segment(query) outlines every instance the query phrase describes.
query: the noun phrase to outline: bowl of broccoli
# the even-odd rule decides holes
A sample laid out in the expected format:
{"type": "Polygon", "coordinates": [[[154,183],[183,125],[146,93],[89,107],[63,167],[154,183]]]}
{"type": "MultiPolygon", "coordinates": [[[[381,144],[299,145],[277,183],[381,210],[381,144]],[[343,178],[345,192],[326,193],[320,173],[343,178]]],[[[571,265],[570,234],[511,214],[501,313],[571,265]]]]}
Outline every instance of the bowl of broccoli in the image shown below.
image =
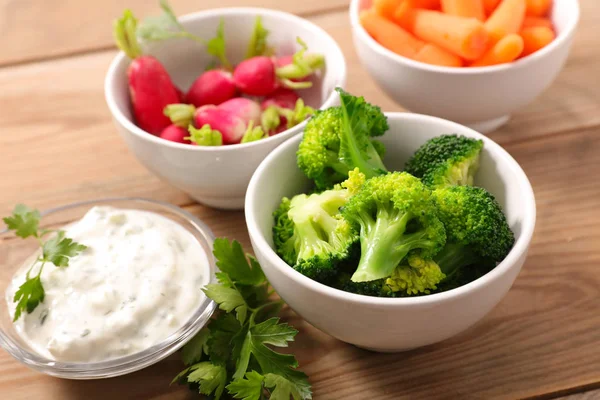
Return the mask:
{"type": "Polygon", "coordinates": [[[442,341],[468,328],[486,315],[507,293],[524,263],[534,230],[536,215],[535,197],[527,176],[515,160],[496,143],[467,127],[435,117],[404,113],[385,113],[364,100],[339,89],[340,106],[318,111],[307,124],[303,135],[287,141],[265,158],[252,177],[246,197],[246,221],[254,251],[273,287],[294,310],[314,326],[343,341],[375,351],[402,351],[442,341]]]}

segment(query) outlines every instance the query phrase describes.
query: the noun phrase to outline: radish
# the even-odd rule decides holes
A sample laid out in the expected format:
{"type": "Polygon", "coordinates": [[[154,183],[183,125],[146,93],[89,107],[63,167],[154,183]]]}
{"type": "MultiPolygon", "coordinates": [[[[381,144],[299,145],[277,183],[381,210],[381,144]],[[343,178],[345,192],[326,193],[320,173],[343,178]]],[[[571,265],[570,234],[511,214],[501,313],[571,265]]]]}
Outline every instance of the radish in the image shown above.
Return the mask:
{"type": "Polygon", "coordinates": [[[177,93],[179,101],[177,102],[184,102],[185,96],[184,92],[179,88],[180,87],[175,86],[175,89],[177,93]]]}
{"type": "Polygon", "coordinates": [[[198,129],[192,126],[189,126],[189,135],[185,139],[189,140],[193,143],[197,145],[208,146],[221,146],[223,142],[222,134],[218,131],[211,128],[210,125],[207,124],[198,129]]]}
{"type": "Polygon", "coordinates": [[[239,117],[230,111],[213,106],[207,105],[197,109],[194,115],[194,122],[195,126],[201,126],[208,125],[213,129],[217,130],[222,134],[223,144],[232,144],[239,143],[246,130],[246,123],[239,117]]]}
{"type": "Polygon", "coordinates": [[[180,102],[176,88],[166,70],[158,60],[151,56],[142,55],[141,49],[137,41],[136,34],[137,20],[130,10],[125,10],[123,17],[114,22],[114,34],[117,45],[132,61],[127,70],[130,95],[135,119],[140,128],[152,134],[158,135],[165,128],[171,124],[169,118],[163,114],[163,110],[167,105],[180,102]]]}
{"type": "Polygon", "coordinates": [[[268,97],[261,102],[261,107],[264,111],[270,106],[293,109],[295,106],[296,102],[299,98],[298,94],[294,91],[290,89],[283,88],[279,88],[268,97]]]}
{"type": "Polygon", "coordinates": [[[273,93],[280,86],[295,89],[307,88],[312,86],[312,82],[296,82],[291,79],[302,79],[312,74],[318,69],[324,67],[324,58],[320,55],[315,55],[305,56],[306,49],[306,45],[302,40],[298,38],[298,42],[303,48],[292,56],[292,63],[278,68],[276,66],[276,60],[270,57],[262,56],[253,57],[243,61],[235,68],[233,76],[235,83],[239,90],[248,95],[255,96],[267,96],[273,93]]]}
{"type": "Polygon", "coordinates": [[[164,129],[160,134],[160,138],[168,140],[174,142],[186,144],[191,144],[191,141],[187,139],[188,133],[187,129],[183,127],[173,124],[171,124],[164,129]]]}
{"type": "Polygon", "coordinates": [[[205,105],[218,105],[234,97],[236,92],[236,87],[231,73],[221,70],[214,69],[204,72],[193,82],[185,97],[185,102],[190,103],[198,107],[205,105]]]}
{"type": "Polygon", "coordinates": [[[261,115],[261,107],[257,102],[250,99],[241,97],[237,97],[229,100],[223,103],[218,106],[219,109],[226,110],[230,112],[243,120],[246,125],[252,122],[257,125],[260,121],[261,115]]]}

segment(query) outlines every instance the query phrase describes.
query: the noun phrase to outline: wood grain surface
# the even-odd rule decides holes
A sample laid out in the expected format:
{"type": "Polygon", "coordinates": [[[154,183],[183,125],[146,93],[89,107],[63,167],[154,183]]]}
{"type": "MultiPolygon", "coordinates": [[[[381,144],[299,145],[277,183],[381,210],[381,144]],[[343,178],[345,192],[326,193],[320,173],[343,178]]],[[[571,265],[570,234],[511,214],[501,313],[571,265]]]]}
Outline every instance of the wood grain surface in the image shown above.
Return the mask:
{"type": "MultiPolygon", "coordinates": [[[[514,115],[510,123],[489,136],[503,145],[524,168],[535,190],[538,212],[536,231],[527,262],[514,285],[502,302],[475,327],[443,343],[400,354],[373,354],[342,343],[313,328],[288,309],[284,315],[301,331],[291,349],[298,357],[302,367],[310,376],[316,399],[481,399],[558,398],[585,400],[600,398],[600,351],[600,182],[600,81],[597,77],[600,63],[600,1],[584,0],[581,24],[570,59],[555,83],[532,104],[514,115]]],[[[216,211],[193,203],[189,197],[151,175],[134,159],[114,130],[103,96],[103,77],[115,51],[111,49],[110,20],[127,5],[143,16],[156,11],[155,3],[139,0],[94,2],[23,0],[0,0],[0,75],[0,158],[4,161],[0,174],[0,215],[6,214],[17,201],[45,208],[74,201],[111,196],[145,196],[184,206],[211,226],[217,235],[238,239],[250,249],[243,212],[216,211]]],[[[167,385],[182,366],[176,355],[143,371],[110,380],[83,382],[54,379],[21,366],[4,352],[0,352],[0,399],[187,399],[198,398],[185,389],[167,385]]],[[[360,64],[352,45],[345,0],[290,2],[263,0],[262,5],[299,13],[325,28],[341,45],[349,65],[348,88],[389,111],[403,110],[382,93],[360,64]]],[[[180,13],[223,5],[256,5],[250,0],[171,1],[180,13]]]]}

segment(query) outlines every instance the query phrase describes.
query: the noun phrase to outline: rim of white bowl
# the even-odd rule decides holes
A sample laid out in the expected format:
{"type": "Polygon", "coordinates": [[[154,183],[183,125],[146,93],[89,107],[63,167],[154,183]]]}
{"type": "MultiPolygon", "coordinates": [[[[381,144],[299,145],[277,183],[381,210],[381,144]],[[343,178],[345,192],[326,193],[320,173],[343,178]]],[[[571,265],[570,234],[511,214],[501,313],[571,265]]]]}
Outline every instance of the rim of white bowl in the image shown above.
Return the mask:
{"type": "Polygon", "coordinates": [[[434,72],[463,75],[464,74],[483,74],[524,67],[538,59],[546,56],[564,43],[574,32],[580,20],[580,9],[579,0],[572,0],[574,16],[570,24],[558,34],[558,35],[550,44],[528,56],[510,63],[491,66],[461,68],[463,67],[454,67],[438,66],[413,60],[395,53],[382,46],[369,35],[359,22],[360,0],[352,0],[349,7],[350,21],[352,29],[359,37],[359,40],[363,41],[375,51],[381,55],[413,67],[434,72]]]}
{"type": "Polygon", "coordinates": [[[301,139],[300,135],[279,146],[264,159],[254,173],[248,186],[245,204],[245,218],[251,240],[257,246],[272,265],[294,281],[315,291],[328,296],[353,303],[389,307],[403,305],[414,305],[423,306],[441,303],[451,298],[459,298],[467,295],[473,290],[484,287],[504,273],[527,252],[533,235],[536,221],[536,206],[534,192],[529,180],[522,168],[512,156],[497,143],[480,133],[463,125],[441,118],[420,114],[397,112],[388,112],[384,114],[390,119],[425,120],[443,122],[448,126],[449,130],[466,128],[474,137],[484,141],[484,147],[506,161],[507,166],[517,172],[519,189],[523,197],[523,206],[525,210],[525,216],[521,229],[521,234],[508,255],[492,270],[480,278],[454,289],[438,293],[419,296],[399,298],[385,298],[356,294],[333,288],[308,278],[292,268],[279,257],[267,242],[264,236],[260,234],[257,222],[253,211],[259,201],[259,195],[257,186],[259,177],[266,170],[272,167],[271,162],[290,147],[297,147],[301,139]]]}
{"type": "MultiPolygon", "coordinates": [[[[190,151],[233,151],[237,149],[245,149],[270,143],[276,140],[286,139],[303,130],[307,120],[280,133],[258,141],[228,145],[216,146],[196,146],[169,141],[161,138],[143,130],[121,112],[114,99],[114,93],[109,89],[116,75],[116,71],[128,58],[121,50],[115,57],[111,63],[105,77],[104,86],[105,99],[112,115],[127,129],[134,134],[148,141],[174,148],[190,151]]],[[[311,30],[322,36],[332,44],[335,49],[335,57],[341,59],[341,70],[336,72],[337,78],[333,88],[340,87],[345,88],[347,76],[347,67],[345,58],[341,49],[336,41],[323,29],[310,21],[287,12],[257,7],[226,7],[200,11],[183,15],[177,18],[183,24],[192,21],[230,15],[253,14],[268,15],[272,17],[295,21],[305,26],[306,30],[311,30]]],[[[332,106],[337,98],[337,91],[333,90],[318,109],[324,109],[332,106]]]]}

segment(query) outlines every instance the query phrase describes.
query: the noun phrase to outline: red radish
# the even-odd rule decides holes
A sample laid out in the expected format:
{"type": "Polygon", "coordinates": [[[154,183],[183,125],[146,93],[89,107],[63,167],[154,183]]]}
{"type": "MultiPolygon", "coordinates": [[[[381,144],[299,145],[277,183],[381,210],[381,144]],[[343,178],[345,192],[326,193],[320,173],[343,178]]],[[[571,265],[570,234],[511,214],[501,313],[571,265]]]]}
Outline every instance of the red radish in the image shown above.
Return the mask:
{"type": "Polygon", "coordinates": [[[179,99],[178,103],[184,102],[185,96],[184,92],[179,88],[179,87],[175,86],[176,91],[179,99]]]}
{"type": "Polygon", "coordinates": [[[279,88],[273,93],[268,97],[261,102],[261,107],[264,111],[270,106],[274,106],[284,108],[293,109],[299,97],[297,93],[291,89],[283,88],[279,88]]]}
{"type": "Polygon", "coordinates": [[[140,48],[135,35],[137,24],[137,20],[130,10],[126,10],[122,18],[116,21],[114,25],[114,34],[118,47],[126,53],[132,60],[127,71],[130,95],[135,119],[140,128],[152,134],[160,134],[162,130],[171,124],[170,119],[163,114],[163,110],[167,105],[179,102],[179,97],[176,88],[166,70],[155,57],[142,55],[140,48]]]}
{"type": "Polygon", "coordinates": [[[234,97],[236,92],[236,87],[231,73],[221,70],[209,70],[200,75],[192,84],[185,97],[185,101],[198,107],[211,104],[218,105],[234,97]]]}
{"type": "Polygon", "coordinates": [[[189,136],[187,129],[180,126],[174,125],[176,124],[171,124],[164,129],[160,134],[160,138],[174,142],[187,144],[191,144],[191,140],[184,139],[189,136]]]}
{"type": "Polygon", "coordinates": [[[224,145],[225,144],[234,144],[239,143],[246,130],[246,125],[242,119],[230,111],[213,106],[207,105],[197,109],[194,116],[194,125],[201,127],[205,125],[209,125],[213,129],[221,132],[224,145]]]}
{"type": "Polygon", "coordinates": [[[271,58],[264,56],[258,56],[243,61],[235,68],[233,76],[235,83],[239,90],[246,94],[256,96],[265,96],[274,92],[278,85],[277,79],[275,73],[275,67],[271,58]]]}
{"type": "Polygon", "coordinates": [[[261,108],[259,104],[255,101],[250,99],[241,97],[237,97],[229,100],[219,105],[218,108],[228,111],[240,118],[244,121],[246,125],[252,122],[257,125],[260,121],[261,115],[261,108]]]}
{"type": "MultiPolygon", "coordinates": [[[[300,80],[309,76],[324,66],[324,56],[315,54],[309,55],[304,54],[307,48],[305,43],[298,38],[297,41],[303,47],[291,57],[291,64],[286,64],[285,66],[277,67],[277,59],[264,56],[258,56],[247,59],[243,61],[235,68],[233,76],[235,83],[239,90],[248,95],[255,96],[267,96],[274,92],[278,87],[285,87],[295,89],[307,88],[312,86],[312,82],[300,82],[300,80]]],[[[282,61],[287,62],[288,58],[282,61]]]]}

